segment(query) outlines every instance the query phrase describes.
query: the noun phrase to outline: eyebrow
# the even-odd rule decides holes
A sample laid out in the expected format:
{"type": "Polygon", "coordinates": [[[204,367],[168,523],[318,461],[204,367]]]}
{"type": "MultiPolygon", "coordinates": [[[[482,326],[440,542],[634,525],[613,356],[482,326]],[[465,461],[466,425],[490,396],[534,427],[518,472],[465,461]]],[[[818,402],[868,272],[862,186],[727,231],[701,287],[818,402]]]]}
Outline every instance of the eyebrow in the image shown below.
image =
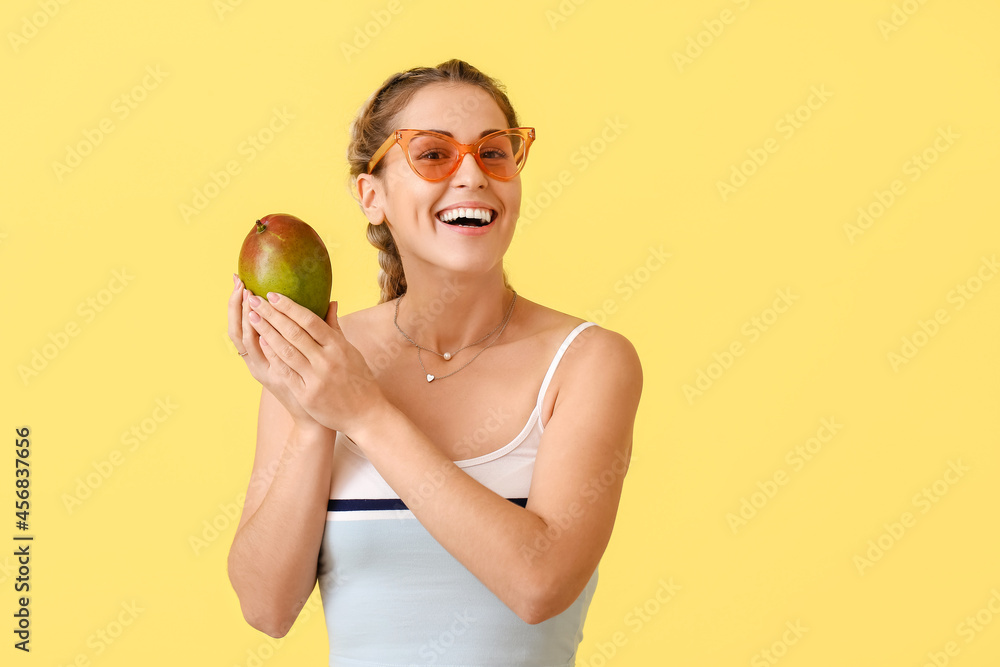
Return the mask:
{"type": "MultiPolygon", "coordinates": [[[[454,135],[450,132],[446,130],[436,129],[432,129],[428,131],[434,132],[448,136],[454,138],[454,135]]],[[[502,131],[499,129],[487,129],[482,132],[479,137],[480,138],[484,137],[495,132],[502,131]]]]}

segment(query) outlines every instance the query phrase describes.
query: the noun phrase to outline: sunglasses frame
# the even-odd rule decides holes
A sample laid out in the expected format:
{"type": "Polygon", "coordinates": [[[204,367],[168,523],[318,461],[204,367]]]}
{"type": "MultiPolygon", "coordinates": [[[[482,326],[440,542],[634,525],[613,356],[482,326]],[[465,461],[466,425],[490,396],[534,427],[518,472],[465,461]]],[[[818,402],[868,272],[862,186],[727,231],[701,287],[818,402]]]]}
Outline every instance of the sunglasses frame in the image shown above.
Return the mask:
{"type": "Polygon", "coordinates": [[[452,176],[463,162],[465,154],[471,153],[479,166],[489,177],[502,181],[510,181],[518,175],[526,163],[528,151],[535,138],[535,129],[530,127],[518,127],[498,131],[485,136],[472,144],[464,144],[457,141],[452,137],[428,130],[408,129],[398,129],[391,134],[375,153],[369,163],[367,173],[371,174],[374,168],[394,145],[399,144],[411,169],[418,177],[430,182],[438,182],[452,176]],[[421,175],[412,161],[408,149],[408,144],[413,137],[426,134],[441,138],[459,149],[458,157],[449,173],[438,178],[432,179],[421,175]],[[496,136],[513,132],[522,136],[524,158],[510,177],[501,177],[494,174],[483,162],[479,154],[480,147],[496,136]]]}

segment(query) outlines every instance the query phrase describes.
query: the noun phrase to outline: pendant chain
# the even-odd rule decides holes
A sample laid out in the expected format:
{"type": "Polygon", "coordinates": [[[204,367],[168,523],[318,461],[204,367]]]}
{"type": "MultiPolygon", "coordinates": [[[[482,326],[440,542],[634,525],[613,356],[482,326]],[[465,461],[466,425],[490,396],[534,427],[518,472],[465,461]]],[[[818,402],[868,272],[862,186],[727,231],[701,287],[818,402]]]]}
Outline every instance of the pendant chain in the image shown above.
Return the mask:
{"type": "Polygon", "coordinates": [[[417,348],[418,361],[425,374],[428,383],[436,379],[443,379],[451,376],[468,366],[480,355],[496,343],[500,338],[511,316],[517,297],[516,291],[512,290],[513,298],[502,322],[490,332],[478,340],[463,347],[453,353],[439,353],[419,345],[398,326],[398,315],[399,305],[403,295],[398,298],[395,309],[394,324],[399,332],[412,344],[417,348]],[[498,330],[500,330],[495,339],[478,352],[475,356],[462,366],[446,375],[438,376],[428,373],[422,361],[421,354],[422,350],[430,351],[448,361],[463,350],[474,345],[481,343],[498,330]]]}

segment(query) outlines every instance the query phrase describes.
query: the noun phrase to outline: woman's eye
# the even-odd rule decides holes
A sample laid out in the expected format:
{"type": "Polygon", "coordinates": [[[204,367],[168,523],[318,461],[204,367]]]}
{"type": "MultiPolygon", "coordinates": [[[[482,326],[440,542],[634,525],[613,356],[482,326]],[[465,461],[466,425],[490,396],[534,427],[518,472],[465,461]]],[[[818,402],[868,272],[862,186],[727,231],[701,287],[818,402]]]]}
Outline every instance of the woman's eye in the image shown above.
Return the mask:
{"type": "Polygon", "coordinates": [[[492,148],[490,149],[485,149],[480,152],[481,157],[485,159],[505,159],[507,156],[505,152],[500,149],[492,148]]]}

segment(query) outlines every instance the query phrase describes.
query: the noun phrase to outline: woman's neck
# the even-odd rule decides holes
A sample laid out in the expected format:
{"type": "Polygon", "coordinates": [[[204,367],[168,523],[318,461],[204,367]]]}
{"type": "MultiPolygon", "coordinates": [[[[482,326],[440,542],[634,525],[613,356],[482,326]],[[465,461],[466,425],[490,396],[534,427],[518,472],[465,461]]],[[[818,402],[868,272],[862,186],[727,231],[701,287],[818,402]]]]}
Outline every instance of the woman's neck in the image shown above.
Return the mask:
{"type": "MultiPolygon", "coordinates": [[[[494,336],[499,334],[499,327],[510,309],[515,294],[500,281],[490,276],[490,280],[473,281],[450,278],[437,282],[420,282],[408,285],[407,290],[400,300],[397,321],[397,326],[420,346],[441,353],[453,353],[461,348],[477,341],[491,331],[497,330],[494,336]]],[[[493,341],[492,336],[482,343],[493,341]]]]}

